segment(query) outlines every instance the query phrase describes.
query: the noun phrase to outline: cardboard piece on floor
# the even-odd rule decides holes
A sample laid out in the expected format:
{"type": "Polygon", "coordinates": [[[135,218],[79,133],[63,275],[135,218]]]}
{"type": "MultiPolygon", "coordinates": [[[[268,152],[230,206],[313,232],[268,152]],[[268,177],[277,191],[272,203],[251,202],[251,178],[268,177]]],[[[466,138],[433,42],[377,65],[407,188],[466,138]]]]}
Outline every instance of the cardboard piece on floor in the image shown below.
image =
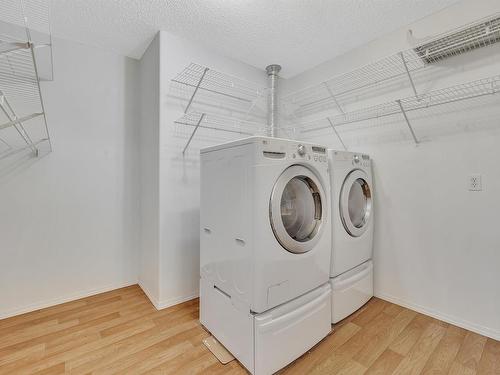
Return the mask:
{"type": "Polygon", "coordinates": [[[202,340],[204,344],[221,363],[225,365],[235,359],[235,357],[219,342],[212,336],[209,337],[202,340]]]}

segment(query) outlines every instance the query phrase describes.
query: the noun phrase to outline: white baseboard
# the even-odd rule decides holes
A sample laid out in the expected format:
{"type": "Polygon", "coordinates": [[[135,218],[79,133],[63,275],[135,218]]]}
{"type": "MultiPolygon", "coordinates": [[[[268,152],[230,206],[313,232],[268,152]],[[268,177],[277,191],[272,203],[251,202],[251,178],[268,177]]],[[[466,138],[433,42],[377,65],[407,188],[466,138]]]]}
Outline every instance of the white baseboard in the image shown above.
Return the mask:
{"type": "Polygon", "coordinates": [[[152,293],[147,289],[141,281],[139,281],[139,285],[154,306],[158,310],[164,309],[196,298],[200,295],[197,293],[191,294],[186,296],[182,296],[176,297],[161,301],[154,297],[152,293]]]}
{"type": "Polygon", "coordinates": [[[150,301],[157,310],[159,309],[159,302],[155,296],[151,293],[147,287],[145,287],[144,283],[140,280],[139,279],[138,284],[143,291],[146,295],[150,301]]]}
{"type": "Polygon", "coordinates": [[[0,311],[0,319],[4,319],[18,315],[53,306],[91,296],[102,293],[121,288],[137,284],[137,279],[132,281],[125,281],[109,284],[105,286],[84,291],[81,291],[52,299],[41,301],[31,304],[3,311],[0,311]]]}
{"type": "Polygon", "coordinates": [[[379,298],[398,305],[402,306],[431,317],[457,326],[493,339],[500,341],[500,331],[493,329],[458,318],[457,317],[442,313],[433,309],[412,303],[402,299],[387,294],[375,292],[375,296],[379,298]]]}
{"type": "Polygon", "coordinates": [[[181,296],[168,299],[164,301],[158,301],[144,285],[141,281],[134,280],[132,281],[125,281],[111,284],[101,287],[69,294],[65,296],[38,302],[31,304],[2,311],[0,309],[0,320],[22,314],[72,301],[102,293],[121,288],[137,284],[139,285],[156,309],[159,310],[197,298],[200,295],[197,293],[185,296],[181,296]]]}
{"type": "Polygon", "coordinates": [[[199,293],[189,295],[171,298],[164,301],[160,301],[158,309],[162,309],[176,305],[199,297],[199,293]]]}

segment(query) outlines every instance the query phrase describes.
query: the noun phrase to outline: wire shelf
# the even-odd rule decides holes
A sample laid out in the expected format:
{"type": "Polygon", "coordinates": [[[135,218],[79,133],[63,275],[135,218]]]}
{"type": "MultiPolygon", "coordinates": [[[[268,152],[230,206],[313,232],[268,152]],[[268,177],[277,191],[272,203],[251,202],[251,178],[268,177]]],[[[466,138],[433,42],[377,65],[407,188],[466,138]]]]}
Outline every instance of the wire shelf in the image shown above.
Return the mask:
{"type": "Polygon", "coordinates": [[[309,122],[295,126],[296,130],[302,133],[310,133],[326,129],[331,128],[342,143],[341,135],[338,128],[347,125],[360,122],[380,119],[386,117],[397,116],[406,123],[415,142],[420,143],[414,132],[408,114],[415,112],[421,115],[425,114],[425,110],[444,105],[482,97],[495,95],[500,92],[500,75],[486,78],[429,92],[418,96],[414,96],[365,108],[358,110],[309,122]]]}
{"type": "Polygon", "coordinates": [[[193,130],[182,153],[184,154],[198,129],[207,129],[239,134],[246,136],[257,135],[266,135],[267,127],[262,125],[262,124],[250,121],[238,119],[231,117],[213,114],[198,112],[191,112],[186,114],[185,114],[179,119],[174,122],[175,124],[193,127],[193,130]]]}
{"type": "Polygon", "coordinates": [[[205,109],[201,111],[190,111],[191,106],[201,91],[223,100],[224,104],[219,109],[225,109],[232,113],[240,113],[243,117],[248,117],[257,104],[264,96],[264,90],[256,84],[225,73],[220,72],[199,64],[191,63],[171,81],[175,84],[183,86],[191,90],[186,98],[187,104],[184,109],[184,116],[175,122],[175,124],[194,127],[192,132],[183,151],[184,154],[198,129],[209,129],[241,134],[245,135],[264,134],[266,129],[260,123],[214,113],[208,113],[205,109]],[[238,109],[234,105],[236,100],[238,109]]]}
{"type": "Polygon", "coordinates": [[[171,81],[173,82],[193,88],[193,95],[185,112],[187,112],[192,101],[199,90],[221,95],[225,97],[249,103],[250,106],[256,100],[262,97],[263,91],[259,86],[253,83],[209,68],[195,63],[191,63],[171,81]]]}
{"type": "Polygon", "coordinates": [[[392,115],[401,113],[400,103],[406,113],[407,112],[422,110],[436,106],[487,95],[497,94],[500,89],[500,76],[496,76],[479,80],[446,88],[432,91],[428,93],[417,96],[408,97],[403,99],[378,105],[335,117],[332,120],[336,126],[344,125],[348,124],[392,115]]]}
{"type": "Polygon", "coordinates": [[[319,112],[334,109],[343,114],[344,103],[349,95],[361,94],[364,90],[368,91],[377,85],[397,79],[405,79],[417,97],[418,94],[412,77],[412,73],[431,66],[436,63],[447,58],[465,53],[475,49],[491,45],[500,41],[500,14],[496,14],[489,17],[432,38],[428,38],[419,42],[415,48],[400,52],[359,68],[290,94],[283,98],[288,108],[295,117],[305,117],[319,112]]]}
{"type": "Polygon", "coordinates": [[[491,45],[500,41],[500,15],[496,14],[492,16],[456,30],[431,39],[427,42],[421,41],[419,46],[414,49],[418,56],[428,64],[435,63],[447,58],[465,53],[470,51],[476,49],[491,45]]]}
{"type": "Polygon", "coordinates": [[[175,121],[176,124],[196,127],[199,123],[199,127],[209,129],[249,135],[264,134],[267,128],[261,124],[255,122],[233,118],[233,117],[197,112],[191,112],[186,114],[179,119],[175,121]]]}
{"type": "Polygon", "coordinates": [[[398,77],[403,77],[407,74],[406,66],[410,72],[425,67],[425,63],[419,58],[415,51],[409,50],[383,59],[360,68],[325,81],[318,85],[312,86],[286,96],[283,99],[287,106],[292,110],[294,115],[298,117],[304,117],[324,110],[333,109],[343,112],[343,98],[348,95],[398,77]]]}
{"type": "MultiPolygon", "coordinates": [[[[500,76],[492,77],[426,93],[419,93],[414,82],[414,73],[432,66],[445,59],[463,54],[475,49],[491,45],[500,41],[500,12],[488,17],[439,35],[421,40],[415,43],[416,47],[398,53],[290,94],[283,97],[283,108],[296,121],[308,116],[324,112],[332,115],[307,123],[281,128],[283,132],[292,134],[305,133],[331,128],[345,147],[337,128],[344,125],[392,116],[396,116],[405,122],[415,143],[419,142],[407,114],[446,104],[498,93],[499,89],[500,76]],[[413,96],[355,110],[346,111],[346,106],[354,101],[380,94],[380,86],[385,84],[384,90],[400,89],[401,82],[412,89],[413,96]]],[[[248,135],[265,132],[266,128],[251,122],[201,112],[189,113],[189,109],[199,90],[248,103],[251,109],[258,99],[263,98],[264,90],[252,83],[208,68],[197,64],[190,64],[171,81],[192,89],[188,96],[189,100],[185,109],[185,116],[175,123],[195,127],[184,149],[184,153],[198,128],[230,131],[248,135]]]]}
{"type": "Polygon", "coordinates": [[[43,0],[3,0],[0,4],[0,160],[26,150],[32,151],[34,155],[38,156],[42,142],[48,142],[48,151],[51,151],[50,135],[48,130],[40,85],[40,68],[37,64],[39,49],[43,48],[49,57],[51,71],[52,57],[49,15],[49,3],[43,0]]]}
{"type": "Polygon", "coordinates": [[[1,8],[0,19],[7,23],[20,26],[31,31],[34,31],[50,35],[50,8],[47,1],[41,0],[2,0],[0,10],[1,8]]]}

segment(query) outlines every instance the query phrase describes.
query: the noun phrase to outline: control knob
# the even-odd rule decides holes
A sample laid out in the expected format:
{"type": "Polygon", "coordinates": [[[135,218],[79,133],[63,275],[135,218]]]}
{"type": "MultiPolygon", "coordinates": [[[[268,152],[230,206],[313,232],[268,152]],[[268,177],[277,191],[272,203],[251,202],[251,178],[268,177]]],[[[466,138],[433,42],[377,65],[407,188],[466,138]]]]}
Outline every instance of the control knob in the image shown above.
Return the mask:
{"type": "Polygon", "coordinates": [[[306,147],[304,145],[300,144],[299,144],[297,149],[297,153],[301,156],[304,156],[306,152],[306,147]]]}

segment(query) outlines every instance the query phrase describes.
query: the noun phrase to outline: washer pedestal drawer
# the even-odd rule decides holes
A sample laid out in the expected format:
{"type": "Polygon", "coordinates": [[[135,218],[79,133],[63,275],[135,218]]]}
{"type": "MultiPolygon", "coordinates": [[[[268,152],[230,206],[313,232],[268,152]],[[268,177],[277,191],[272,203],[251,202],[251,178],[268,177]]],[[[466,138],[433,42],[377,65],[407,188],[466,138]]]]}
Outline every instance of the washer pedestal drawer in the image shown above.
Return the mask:
{"type": "Polygon", "coordinates": [[[370,260],[338,276],[329,280],[332,287],[332,323],[336,323],[353,313],[365,304],[373,295],[373,262],[370,260]]]}

